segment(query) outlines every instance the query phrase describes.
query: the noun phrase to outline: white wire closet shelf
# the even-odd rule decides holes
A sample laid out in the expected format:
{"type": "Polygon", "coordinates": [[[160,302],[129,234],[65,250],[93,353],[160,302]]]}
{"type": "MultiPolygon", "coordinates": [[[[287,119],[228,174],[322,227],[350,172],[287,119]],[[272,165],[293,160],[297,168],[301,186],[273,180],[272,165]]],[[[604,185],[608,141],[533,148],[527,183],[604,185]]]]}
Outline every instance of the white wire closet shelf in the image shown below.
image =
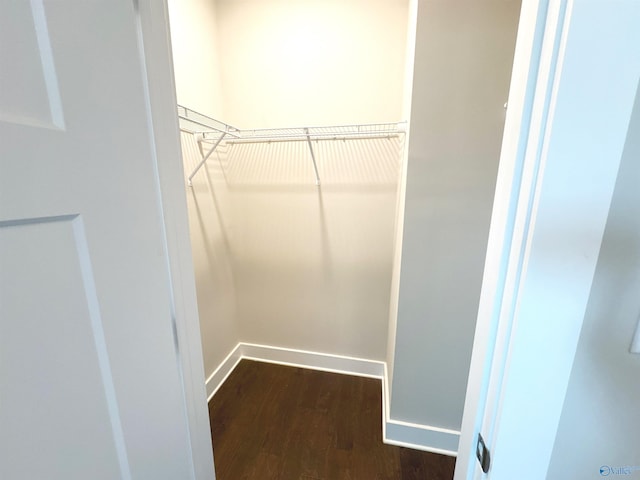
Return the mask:
{"type": "Polygon", "coordinates": [[[311,159],[313,164],[316,185],[320,185],[320,181],[315,154],[312,141],[391,138],[403,135],[406,130],[406,122],[396,122],[326,126],[316,126],[258,129],[240,129],[182,106],[178,105],[178,114],[181,130],[195,135],[203,158],[187,178],[188,185],[192,187],[192,179],[223,140],[230,144],[274,142],[306,141],[308,145],[311,159]],[[205,155],[202,143],[213,143],[212,147],[205,155]]]}
{"type": "Polygon", "coordinates": [[[218,136],[223,133],[235,137],[239,137],[240,130],[232,126],[195,111],[179,105],[177,107],[180,129],[188,133],[205,135],[210,138],[218,136]]]}

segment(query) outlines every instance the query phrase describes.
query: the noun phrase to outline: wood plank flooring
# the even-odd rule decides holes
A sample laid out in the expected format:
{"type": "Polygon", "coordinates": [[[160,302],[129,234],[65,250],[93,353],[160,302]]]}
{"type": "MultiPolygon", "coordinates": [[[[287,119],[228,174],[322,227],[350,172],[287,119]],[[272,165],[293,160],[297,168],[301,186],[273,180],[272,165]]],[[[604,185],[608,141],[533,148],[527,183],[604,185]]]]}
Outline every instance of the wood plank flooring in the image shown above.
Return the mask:
{"type": "Polygon", "coordinates": [[[242,360],[213,398],[209,405],[217,480],[452,480],[455,458],[382,444],[381,415],[381,388],[379,380],[310,370],[246,360],[242,360]]]}

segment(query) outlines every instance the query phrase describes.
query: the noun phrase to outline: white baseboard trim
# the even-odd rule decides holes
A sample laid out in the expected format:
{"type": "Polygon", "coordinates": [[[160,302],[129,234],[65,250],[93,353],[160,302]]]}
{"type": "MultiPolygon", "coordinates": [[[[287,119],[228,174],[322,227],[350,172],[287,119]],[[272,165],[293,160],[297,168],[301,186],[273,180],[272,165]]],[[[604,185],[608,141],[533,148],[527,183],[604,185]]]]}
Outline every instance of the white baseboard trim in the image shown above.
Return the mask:
{"type": "Polygon", "coordinates": [[[216,392],[235,368],[242,358],[241,353],[240,344],[237,344],[211,375],[207,378],[206,383],[207,402],[211,401],[212,398],[216,392]]]}
{"type": "Polygon", "coordinates": [[[460,435],[460,431],[403,421],[390,418],[390,393],[387,368],[385,362],[382,384],[382,412],[383,442],[387,444],[420,450],[450,456],[457,456],[458,447],[460,435]]]}
{"type": "Polygon", "coordinates": [[[254,344],[239,342],[206,381],[206,390],[209,401],[242,359],[258,361],[357,376],[381,379],[382,389],[382,412],[383,442],[387,444],[452,456],[457,455],[460,432],[453,430],[407,422],[390,418],[388,378],[386,363],[380,361],[272,346],[254,344]]]}
{"type": "Polygon", "coordinates": [[[383,439],[384,443],[399,446],[451,456],[457,456],[458,445],[460,435],[460,431],[446,431],[443,429],[426,425],[412,424],[391,419],[386,421],[385,435],[383,439]]]}
{"type": "Polygon", "coordinates": [[[384,374],[384,362],[366,359],[315,352],[279,347],[239,342],[231,351],[206,381],[207,400],[210,401],[215,393],[241,360],[245,359],[324,371],[351,375],[382,379],[384,374]]]}
{"type": "Polygon", "coordinates": [[[242,353],[243,358],[259,361],[331,372],[359,376],[382,379],[384,372],[384,362],[366,359],[330,354],[286,348],[245,343],[241,343],[242,353]]]}

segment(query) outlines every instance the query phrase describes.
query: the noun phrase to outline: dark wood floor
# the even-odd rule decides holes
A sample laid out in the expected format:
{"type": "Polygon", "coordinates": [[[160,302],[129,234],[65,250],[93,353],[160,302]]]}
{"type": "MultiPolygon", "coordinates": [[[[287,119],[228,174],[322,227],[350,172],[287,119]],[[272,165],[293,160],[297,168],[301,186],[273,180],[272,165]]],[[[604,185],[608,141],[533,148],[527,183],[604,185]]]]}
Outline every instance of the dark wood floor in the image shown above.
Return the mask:
{"type": "Polygon", "coordinates": [[[378,380],[242,360],[209,404],[217,480],[267,480],[271,479],[294,480],[452,480],[455,458],[382,444],[381,424],[381,388],[378,380]]]}

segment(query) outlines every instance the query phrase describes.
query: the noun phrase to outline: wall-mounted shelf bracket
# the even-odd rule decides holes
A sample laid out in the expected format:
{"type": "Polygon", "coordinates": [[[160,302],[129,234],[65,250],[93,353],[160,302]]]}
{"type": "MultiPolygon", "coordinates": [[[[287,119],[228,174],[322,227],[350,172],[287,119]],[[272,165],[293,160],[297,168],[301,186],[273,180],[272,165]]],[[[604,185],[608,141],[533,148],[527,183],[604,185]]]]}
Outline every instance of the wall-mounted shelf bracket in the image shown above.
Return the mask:
{"type": "Polygon", "coordinates": [[[319,186],[320,184],[320,180],[317,167],[315,156],[308,128],[304,128],[305,132],[313,164],[316,181],[316,185],[319,186]]]}
{"type": "Polygon", "coordinates": [[[188,178],[187,182],[188,186],[192,187],[192,179],[203,165],[205,164],[208,159],[216,149],[218,145],[219,145],[226,135],[226,132],[222,132],[220,137],[217,140],[213,146],[206,155],[203,154],[202,145],[202,140],[199,140],[201,154],[203,157],[201,161],[195,168],[188,178]]]}

